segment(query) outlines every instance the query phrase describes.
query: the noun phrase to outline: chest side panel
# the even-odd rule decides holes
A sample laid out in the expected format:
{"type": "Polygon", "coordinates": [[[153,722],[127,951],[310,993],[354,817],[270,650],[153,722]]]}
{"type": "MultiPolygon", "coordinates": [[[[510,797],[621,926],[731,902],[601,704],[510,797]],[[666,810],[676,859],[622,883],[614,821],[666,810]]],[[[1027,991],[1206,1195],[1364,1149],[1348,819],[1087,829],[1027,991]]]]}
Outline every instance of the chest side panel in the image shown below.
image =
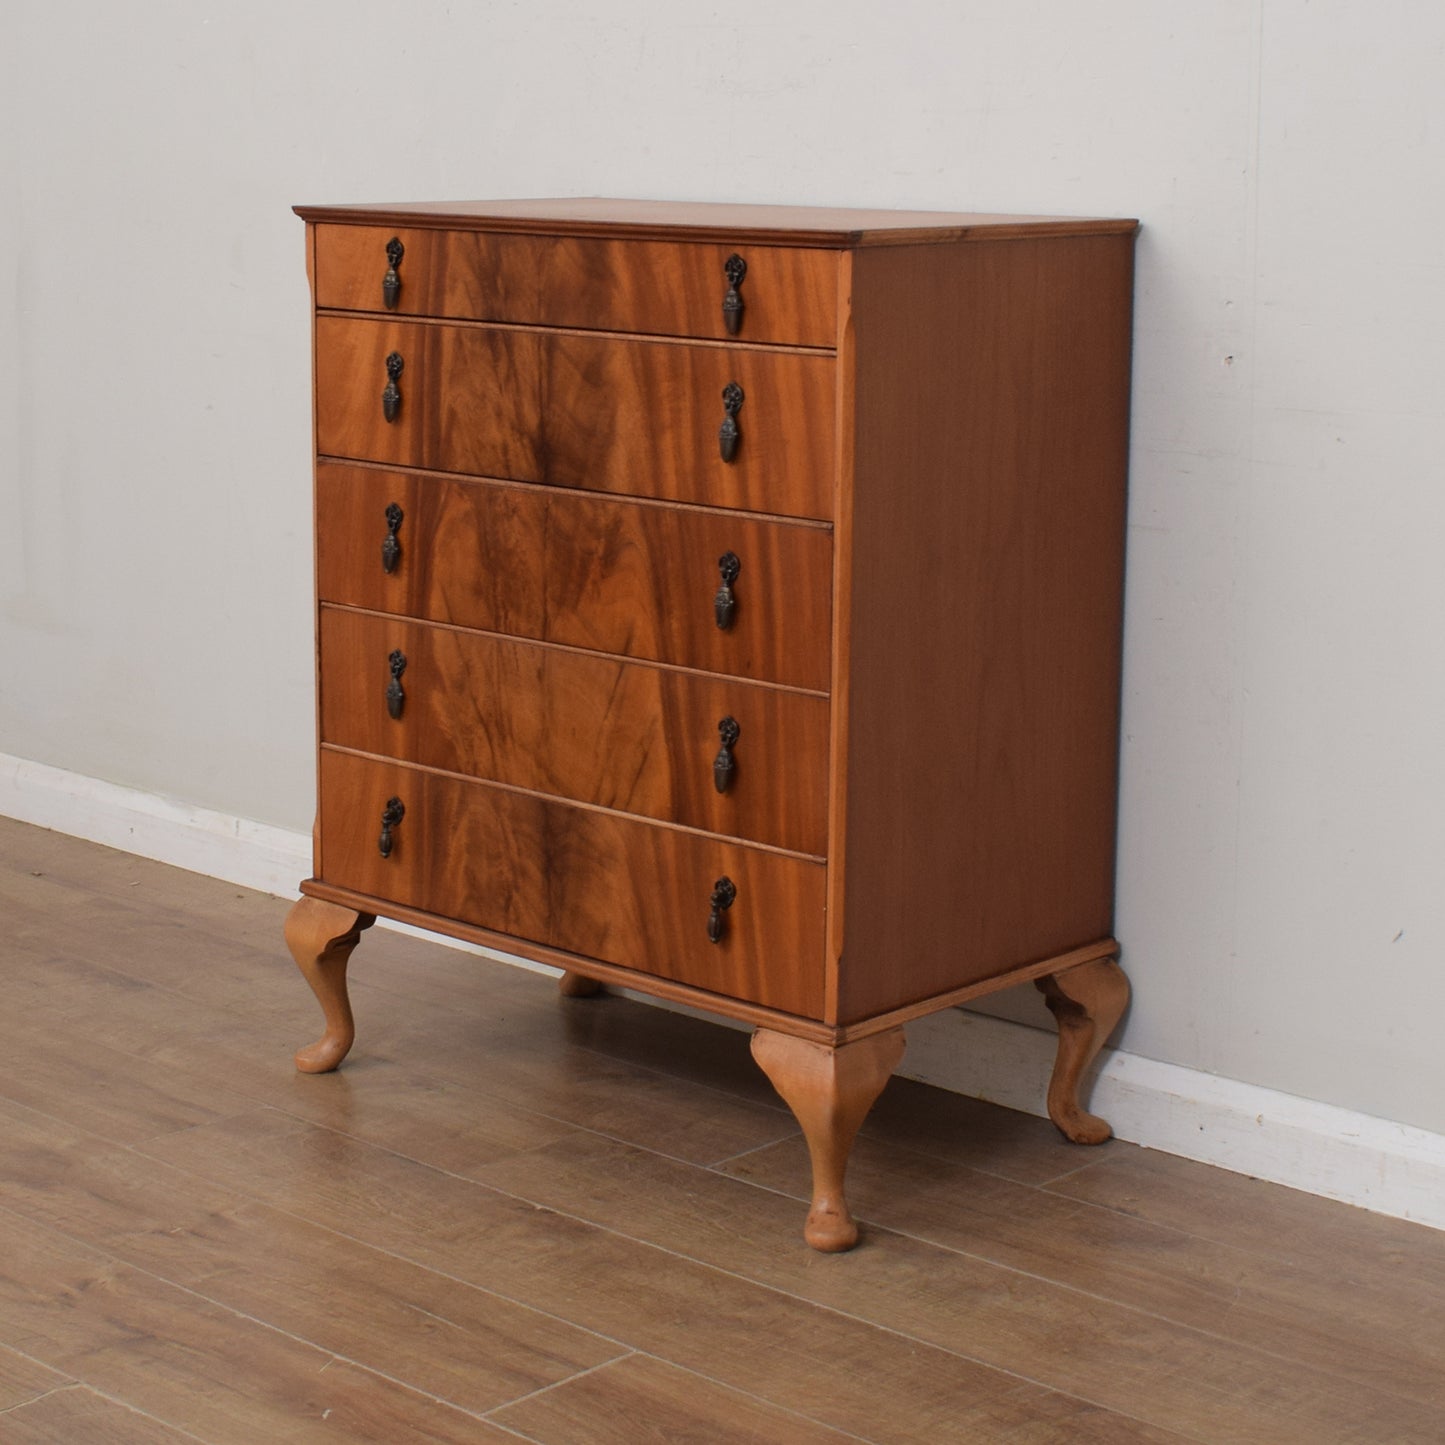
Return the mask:
{"type": "Polygon", "coordinates": [[[1112,927],[1133,237],[1121,234],[871,251],[854,256],[852,310],[856,362],[848,626],[846,852],[839,989],[841,1023],[898,1007],[1106,938],[1112,927]]]}

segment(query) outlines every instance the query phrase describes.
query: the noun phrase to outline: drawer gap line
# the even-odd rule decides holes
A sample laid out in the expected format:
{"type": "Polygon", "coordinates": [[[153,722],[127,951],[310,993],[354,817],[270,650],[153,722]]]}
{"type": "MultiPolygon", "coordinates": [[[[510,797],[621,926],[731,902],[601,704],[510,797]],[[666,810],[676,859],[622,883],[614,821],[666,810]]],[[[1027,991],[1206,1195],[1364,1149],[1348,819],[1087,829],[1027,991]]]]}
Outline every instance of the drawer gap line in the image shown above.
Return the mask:
{"type": "Polygon", "coordinates": [[[344,746],[323,740],[320,745],[320,751],[362,759],[390,767],[398,767],[467,784],[531,798],[547,803],[629,820],[654,827],[811,864],[826,866],[826,857],[797,851],[729,834],[725,834],[576,799],[408,760],[344,746]]]}
{"type": "Polygon", "coordinates": [[[445,622],[410,613],[397,613],[362,607],[321,598],[318,606],[323,609],[369,617],[382,621],[391,620],[407,621],[443,631],[483,637],[630,665],[635,665],[702,679],[716,679],[745,686],[824,700],[830,699],[830,692],[731,673],[710,671],[681,664],[582,647],[575,645],[445,622]]]}
{"type": "Polygon", "coordinates": [[[462,318],[325,308],[317,308],[316,317],[342,319],[353,318],[395,323],[548,334],[590,338],[616,339],[635,343],[698,347],[736,352],[740,351],[828,358],[837,357],[837,348],[806,346],[788,343],[738,342],[660,333],[649,333],[543,325],[530,323],[491,321],[462,318]]]}
{"type": "Polygon", "coordinates": [[[575,487],[511,478],[492,477],[474,473],[451,472],[326,453],[316,453],[316,463],[334,464],[348,467],[456,482],[570,496],[592,500],[603,499],[621,504],[736,518],[833,532],[833,522],[828,519],[658,498],[638,494],[575,487]]]}

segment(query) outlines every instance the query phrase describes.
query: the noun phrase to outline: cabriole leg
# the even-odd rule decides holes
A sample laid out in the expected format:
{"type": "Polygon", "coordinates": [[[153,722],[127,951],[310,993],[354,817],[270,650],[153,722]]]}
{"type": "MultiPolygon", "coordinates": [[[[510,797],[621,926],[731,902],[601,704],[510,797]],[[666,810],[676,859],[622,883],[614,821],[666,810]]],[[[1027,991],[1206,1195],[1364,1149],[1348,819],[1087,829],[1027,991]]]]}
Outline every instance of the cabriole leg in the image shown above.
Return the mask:
{"type": "Polygon", "coordinates": [[[1123,1014],[1130,997],[1130,984],[1118,962],[1110,957],[1035,980],[1058,1024],[1059,1046],[1046,1100],[1049,1116],[1062,1133],[1074,1143],[1100,1144],[1113,1135],[1109,1122],[1084,1110],[1078,1097],[1081,1079],[1123,1014]]]}
{"type": "Polygon", "coordinates": [[[346,1056],[355,1037],[354,1023],[346,985],[347,962],[363,931],[375,922],[374,916],[304,895],[290,910],[284,928],[287,945],[322,1008],[325,1024],[323,1036],[294,1055],[297,1068],[309,1074],[334,1070],[346,1056]]]}
{"type": "Polygon", "coordinates": [[[904,1054],[904,1030],[897,1028],[835,1047],[760,1028],[751,1039],[754,1058],[795,1115],[807,1142],[812,1164],[812,1202],[803,1231],[806,1242],[818,1251],[835,1252],[852,1248],[859,1234],[844,1197],[844,1177],[851,1148],[859,1127],[904,1054]]]}

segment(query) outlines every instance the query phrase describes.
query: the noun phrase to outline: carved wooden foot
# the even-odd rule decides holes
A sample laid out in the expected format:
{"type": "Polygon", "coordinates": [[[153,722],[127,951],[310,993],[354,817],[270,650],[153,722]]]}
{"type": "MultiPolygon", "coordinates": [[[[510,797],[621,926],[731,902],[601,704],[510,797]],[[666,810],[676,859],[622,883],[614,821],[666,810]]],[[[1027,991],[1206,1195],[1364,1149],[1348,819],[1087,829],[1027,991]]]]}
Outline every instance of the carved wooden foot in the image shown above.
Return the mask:
{"type": "Polygon", "coordinates": [[[1131,995],[1128,979],[1114,959],[1103,959],[1035,980],[1058,1024],[1060,1042],[1046,1100],[1049,1116],[1062,1133],[1075,1144],[1099,1144],[1111,1137],[1113,1131],[1107,1121],[1084,1110],[1078,1097],[1082,1077],[1122,1015],[1131,995]]]}
{"type": "Polygon", "coordinates": [[[751,1039],[754,1058],[795,1115],[806,1140],[812,1161],[813,1195],[803,1234],[807,1243],[819,1251],[834,1252],[850,1249],[857,1241],[858,1231],[844,1197],[844,1175],[855,1134],[903,1055],[905,1044],[903,1029],[897,1028],[834,1048],[761,1028],[751,1039]]]}
{"type": "Polygon", "coordinates": [[[571,998],[581,998],[592,997],[603,992],[603,985],[599,981],[574,972],[567,971],[562,974],[558,981],[559,996],[571,998]]]}
{"type": "Polygon", "coordinates": [[[354,1039],[354,1025],[346,984],[346,965],[362,931],[374,924],[375,917],[304,895],[290,910],[284,928],[287,945],[322,1008],[326,1030],[316,1042],[296,1052],[295,1064],[302,1072],[317,1073],[334,1070],[346,1056],[354,1039]]]}

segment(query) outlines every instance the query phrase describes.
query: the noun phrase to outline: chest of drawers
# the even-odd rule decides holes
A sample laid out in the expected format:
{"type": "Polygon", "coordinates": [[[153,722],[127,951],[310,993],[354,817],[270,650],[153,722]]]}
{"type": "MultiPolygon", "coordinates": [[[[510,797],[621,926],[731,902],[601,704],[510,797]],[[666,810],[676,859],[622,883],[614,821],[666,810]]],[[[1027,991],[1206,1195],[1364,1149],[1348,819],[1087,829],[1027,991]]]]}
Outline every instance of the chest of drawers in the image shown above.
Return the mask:
{"type": "Polygon", "coordinates": [[[325,1034],[296,1057],[304,1071],[334,1069],[354,1041],[344,974],[361,930],[382,914],[562,967],[570,995],[611,981],[753,1024],[755,1055],[799,1120],[813,1155],[814,1195],[804,1234],[818,1249],[847,1249],[857,1237],[842,1191],[851,1138],[900,1058],[907,1020],[1028,979],[1041,986],[1061,1028],[1049,1112],[1069,1137],[1096,1143],[1109,1128],[1079,1106],[1079,1079],[1128,1000],[1112,925],[1133,222],[595,201],[303,208],[314,305],[319,792],[314,871],[287,923],[287,943],[324,1009],[325,1034]]]}

